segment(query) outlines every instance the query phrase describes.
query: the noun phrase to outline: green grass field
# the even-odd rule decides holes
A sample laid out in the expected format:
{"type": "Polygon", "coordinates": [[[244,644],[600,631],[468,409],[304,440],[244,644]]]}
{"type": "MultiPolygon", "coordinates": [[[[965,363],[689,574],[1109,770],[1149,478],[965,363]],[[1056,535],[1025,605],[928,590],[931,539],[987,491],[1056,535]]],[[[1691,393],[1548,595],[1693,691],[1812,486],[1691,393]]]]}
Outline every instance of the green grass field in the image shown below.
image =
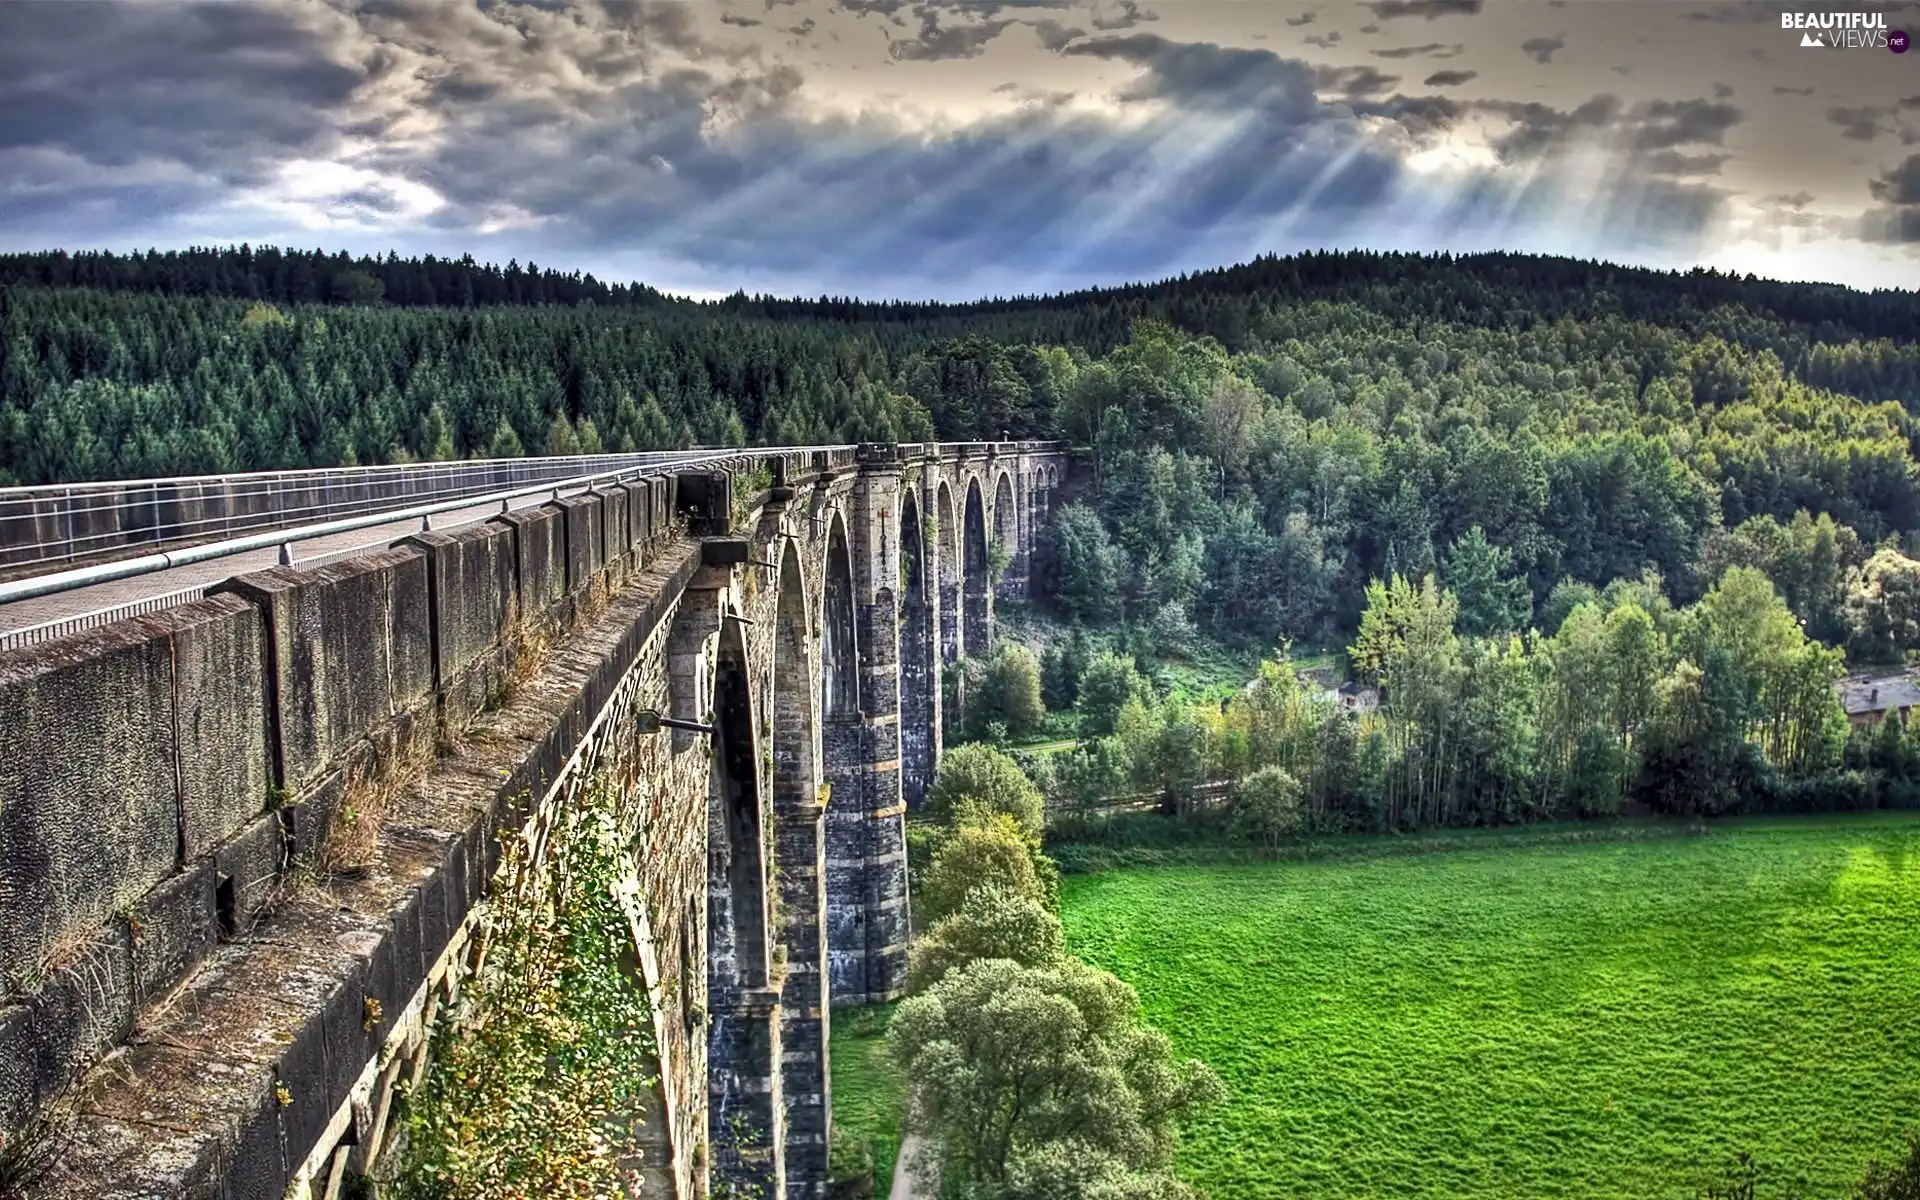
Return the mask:
{"type": "Polygon", "coordinates": [[[1150,1020],[1223,1076],[1229,1099],[1186,1131],[1179,1168],[1217,1200],[1259,1197],[1577,1197],[1581,1200],[1692,1200],[1739,1150],[1762,1164],[1761,1198],[1844,1196],[1869,1157],[1894,1153],[1902,1129],[1920,1126],[1920,820],[1863,818],[1716,826],[1710,835],[1503,849],[1496,837],[1450,853],[1255,865],[1142,869],[1068,879],[1062,903],[1073,951],[1136,985],[1150,1020]]]}
{"type": "Polygon", "coordinates": [[[832,1015],[829,1047],[831,1099],[837,1135],[865,1142],[872,1151],[877,1184],[876,1196],[887,1196],[901,1140],[906,1082],[887,1059],[885,1031],[894,1006],[886,1005],[853,1010],[836,1010],[832,1015]]]}

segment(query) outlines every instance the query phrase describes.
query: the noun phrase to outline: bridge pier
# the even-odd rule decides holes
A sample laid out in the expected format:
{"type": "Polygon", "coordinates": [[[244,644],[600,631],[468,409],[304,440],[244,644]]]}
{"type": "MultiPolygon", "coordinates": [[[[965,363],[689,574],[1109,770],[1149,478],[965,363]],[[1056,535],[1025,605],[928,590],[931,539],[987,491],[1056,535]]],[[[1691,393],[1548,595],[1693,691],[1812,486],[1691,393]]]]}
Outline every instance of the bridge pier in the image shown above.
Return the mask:
{"type": "MultiPolygon", "coordinates": [[[[829,717],[823,749],[833,790],[829,798],[826,831],[830,998],[835,1007],[895,999],[904,985],[909,924],[904,806],[901,785],[900,625],[896,597],[902,573],[895,512],[900,497],[901,466],[895,446],[862,447],[861,469],[849,498],[854,639],[857,648],[856,703],[829,717]]],[[[832,610],[834,591],[830,582],[827,603],[832,610]]]]}

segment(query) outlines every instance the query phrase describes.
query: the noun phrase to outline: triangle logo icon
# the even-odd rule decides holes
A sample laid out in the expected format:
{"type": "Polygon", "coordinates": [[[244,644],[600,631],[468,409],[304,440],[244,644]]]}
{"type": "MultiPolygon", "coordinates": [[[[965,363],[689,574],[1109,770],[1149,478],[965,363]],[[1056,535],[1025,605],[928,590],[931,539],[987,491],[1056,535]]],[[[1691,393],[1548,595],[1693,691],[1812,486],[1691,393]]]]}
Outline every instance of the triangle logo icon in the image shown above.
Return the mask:
{"type": "Polygon", "coordinates": [[[1800,45],[1802,47],[1813,47],[1824,48],[1824,43],[1822,35],[1812,32],[1805,32],[1800,45]]]}

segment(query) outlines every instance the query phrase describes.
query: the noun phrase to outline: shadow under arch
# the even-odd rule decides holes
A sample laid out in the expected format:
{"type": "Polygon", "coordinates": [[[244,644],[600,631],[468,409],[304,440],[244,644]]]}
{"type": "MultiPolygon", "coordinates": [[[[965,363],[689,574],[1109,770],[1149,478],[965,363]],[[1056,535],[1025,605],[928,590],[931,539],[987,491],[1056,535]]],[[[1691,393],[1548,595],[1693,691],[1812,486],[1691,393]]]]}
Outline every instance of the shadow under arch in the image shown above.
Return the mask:
{"type": "Polygon", "coordinates": [[[821,614],[821,712],[828,719],[859,715],[859,698],[858,649],[856,641],[851,556],[843,518],[836,512],[830,519],[823,576],[823,592],[821,614]]]}
{"type": "Polygon", "coordinates": [[[785,1119],[781,1077],[781,1031],[773,1017],[777,1002],[769,986],[769,938],[761,780],[749,665],[741,622],[720,613],[712,683],[707,892],[708,1070],[708,1139],[714,1149],[710,1169],[731,1186],[780,1189],[784,1175],[785,1119]]]}
{"type": "MultiPolygon", "coordinates": [[[[1010,472],[1002,471],[997,474],[992,514],[992,548],[1006,555],[1010,567],[1019,556],[1019,517],[1016,494],[1010,472]]],[[[1002,598],[1012,598],[1017,589],[1013,573],[1011,569],[999,582],[997,591],[1002,598]]]]}
{"type": "Polygon", "coordinates": [[[789,1187],[824,1189],[828,1181],[831,1117],[827,976],[823,968],[826,943],[820,752],[805,580],[796,541],[786,538],[778,566],[772,666],[772,789],[781,943],[786,948],[785,977],[778,981],[781,997],[782,1090],[787,1104],[786,1170],[789,1187]]]}
{"type": "Polygon", "coordinates": [[[926,581],[925,542],[917,498],[910,487],[903,492],[900,508],[901,587],[899,612],[901,781],[902,797],[909,811],[919,807],[931,783],[937,757],[935,689],[939,686],[939,673],[935,658],[931,608],[926,581]]]}
{"type": "Polygon", "coordinates": [[[960,527],[957,521],[951,486],[944,478],[938,485],[935,504],[935,536],[932,540],[938,561],[941,660],[947,666],[960,662],[962,630],[961,592],[962,568],[960,553],[960,527]]]}
{"type": "Polygon", "coordinates": [[[969,480],[965,502],[963,541],[964,556],[962,654],[967,657],[983,657],[987,653],[991,621],[991,585],[989,580],[986,517],[980,484],[977,476],[969,480]]]}
{"type": "Polygon", "coordinates": [[[825,901],[829,1003],[836,1006],[866,1002],[868,991],[866,975],[869,911],[867,887],[868,830],[866,785],[872,758],[871,731],[862,711],[851,550],[842,516],[835,512],[829,526],[821,603],[821,670],[822,759],[828,790],[824,819],[825,901]]]}
{"type": "Polygon", "coordinates": [[[744,640],[739,621],[721,620],[713,683],[713,744],[711,756],[708,835],[709,935],[709,989],[716,1008],[728,1003],[742,990],[767,986],[768,933],[762,832],[764,828],[751,690],[744,640]]]}

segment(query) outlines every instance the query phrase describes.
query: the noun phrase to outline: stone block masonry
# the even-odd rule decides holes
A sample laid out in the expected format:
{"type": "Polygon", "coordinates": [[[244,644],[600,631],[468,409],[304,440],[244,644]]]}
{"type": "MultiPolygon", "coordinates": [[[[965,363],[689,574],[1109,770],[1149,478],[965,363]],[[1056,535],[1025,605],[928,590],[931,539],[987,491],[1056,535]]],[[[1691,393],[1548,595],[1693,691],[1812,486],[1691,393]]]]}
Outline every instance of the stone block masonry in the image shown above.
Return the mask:
{"type": "Polygon", "coordinates": [[[631,1148],[661,1194],[823,1198],[831,1133],[828,1039],[833,1007],[899,996],[910,932],[903,814],[931,780],[941,753],[939,665],[986,648],[994,596],[1020,595],[1025,572],[985,578],[990,530],[1020,566],[1067,461],[1053,446],[1001,444],[756,452],[691,476],[656,475],[317,568],[279,568],[234,579],[208,600],[0,657],[0,1135],[33,1138],[53,1119],[63,1151],[33,1195],[338,1198],[353,1174],[393,1169],[392,1096],[431,1067],[430,1036],[486,946],[498,867],[508,838],[537,852],[554,821],[588,794],[609,794],[632,857],[621,891],[655,1025],[660,1083],[631,1148]],[[644,708],[714,730],[641,733],[633,715],[644,708]]]}

